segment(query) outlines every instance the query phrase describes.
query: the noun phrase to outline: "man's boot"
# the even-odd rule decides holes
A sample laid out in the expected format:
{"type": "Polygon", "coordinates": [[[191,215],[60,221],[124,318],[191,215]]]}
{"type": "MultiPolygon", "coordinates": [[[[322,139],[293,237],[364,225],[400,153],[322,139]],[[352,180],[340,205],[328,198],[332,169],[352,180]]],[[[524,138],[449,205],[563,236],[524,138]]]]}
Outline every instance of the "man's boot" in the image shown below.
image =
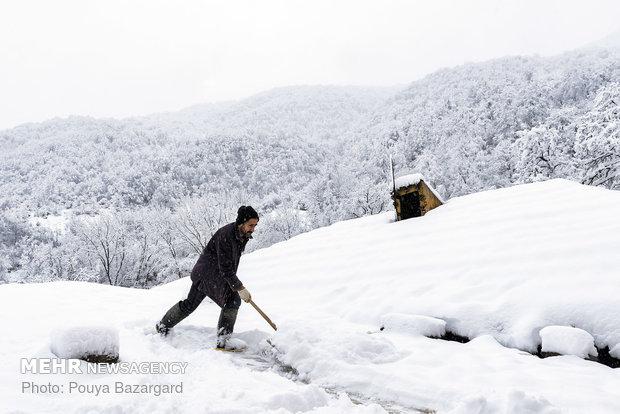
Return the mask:
{"type": "Polygon", "coordinates": [[[181,321],[187,316],[181,309],[180,302],[178,302],[168,310],[168,311],[164,316],[161,321],[156,324],[155,328],[157,332],[164,336],[166,336],[169,332],[169,330],[181,321]]]}
{"type": "Polygon", "coordinates": [[[221,311],[218,323],[217,334],[217,344],[216,348],[219,350],[225,350],[232,351],[239,350],[243,347],[242,343],[237,344],[236,341],[231,341],[230,338],[232,334],[236,320],[238,308],[223,308],[221,311]]]}

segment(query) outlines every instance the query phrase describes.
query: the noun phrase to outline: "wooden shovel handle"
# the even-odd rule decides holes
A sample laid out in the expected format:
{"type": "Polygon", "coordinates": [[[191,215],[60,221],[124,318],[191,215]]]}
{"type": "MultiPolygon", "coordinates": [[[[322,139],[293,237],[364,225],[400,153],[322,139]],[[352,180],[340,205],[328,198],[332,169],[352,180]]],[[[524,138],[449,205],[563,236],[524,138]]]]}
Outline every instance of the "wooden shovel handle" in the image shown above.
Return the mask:
{"type": "Polygon", "coordinates": [[[273,329],[277,331],[277,327],[276,326],[264,312],[250,299],[249,303],[253,306],[256,310],[270,325],[273,329]]]}

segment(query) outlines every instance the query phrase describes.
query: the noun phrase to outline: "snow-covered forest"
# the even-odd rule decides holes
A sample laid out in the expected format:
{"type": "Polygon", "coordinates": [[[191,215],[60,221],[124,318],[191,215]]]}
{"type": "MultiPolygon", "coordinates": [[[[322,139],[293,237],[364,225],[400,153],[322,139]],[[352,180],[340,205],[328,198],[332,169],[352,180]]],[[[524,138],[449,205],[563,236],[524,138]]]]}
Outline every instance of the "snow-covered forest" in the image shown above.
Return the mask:
{"type": "Polygon", "coordinates": [[[148,287],[187,276],[199,252],[219,225],[232,221],[239,204],[251,204],[262,214],[259,228],[248,249],[259,249],[318,227],[391,209],[388,157],[393,156],[397,175],[420,171],[445,199],[475,192],[558,177],[610,189],[620,189],[620,46],[580,50],[553,57],[510,57],[441,70],[401,88],[311,86],[276,89],[241,101],[197,106],[178,112],[122,120],[75,117],[25,125],[0,132],[0,281],[86,280],[122,286],[148,287]]]}

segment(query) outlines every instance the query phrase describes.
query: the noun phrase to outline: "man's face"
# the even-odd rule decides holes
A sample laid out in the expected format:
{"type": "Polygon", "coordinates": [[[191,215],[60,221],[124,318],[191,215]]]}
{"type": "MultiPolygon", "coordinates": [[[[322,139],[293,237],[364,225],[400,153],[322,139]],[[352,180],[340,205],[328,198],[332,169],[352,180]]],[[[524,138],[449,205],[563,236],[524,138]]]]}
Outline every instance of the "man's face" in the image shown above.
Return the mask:
{"type": "Polygon", "coordinates": [[[240,225],[239,229],[241,236],[247,239],[250,239],[258,223],[257,219],[252,218],[240,225]]]}

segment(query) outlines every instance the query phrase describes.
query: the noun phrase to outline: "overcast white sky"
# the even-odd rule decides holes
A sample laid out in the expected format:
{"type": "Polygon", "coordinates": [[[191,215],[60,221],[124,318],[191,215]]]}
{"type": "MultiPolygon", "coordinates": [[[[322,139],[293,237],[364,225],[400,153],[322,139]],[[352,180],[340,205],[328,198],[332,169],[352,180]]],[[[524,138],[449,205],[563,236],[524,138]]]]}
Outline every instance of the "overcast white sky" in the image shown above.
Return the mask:
{"type": "Polygon", "coordinates": [[[71,114],[101,117],[122,117],[177,110],[194,104],[241,98],[279,86],[318,84],[353,85],[383,85],[406,84],[442,67],[518,54],[552,55],[588,44],[620,30],[620,0],[481,0],[375,0],[244,0],[199,1],[115,0],[0,0],[0,129],[71,114]]]}

